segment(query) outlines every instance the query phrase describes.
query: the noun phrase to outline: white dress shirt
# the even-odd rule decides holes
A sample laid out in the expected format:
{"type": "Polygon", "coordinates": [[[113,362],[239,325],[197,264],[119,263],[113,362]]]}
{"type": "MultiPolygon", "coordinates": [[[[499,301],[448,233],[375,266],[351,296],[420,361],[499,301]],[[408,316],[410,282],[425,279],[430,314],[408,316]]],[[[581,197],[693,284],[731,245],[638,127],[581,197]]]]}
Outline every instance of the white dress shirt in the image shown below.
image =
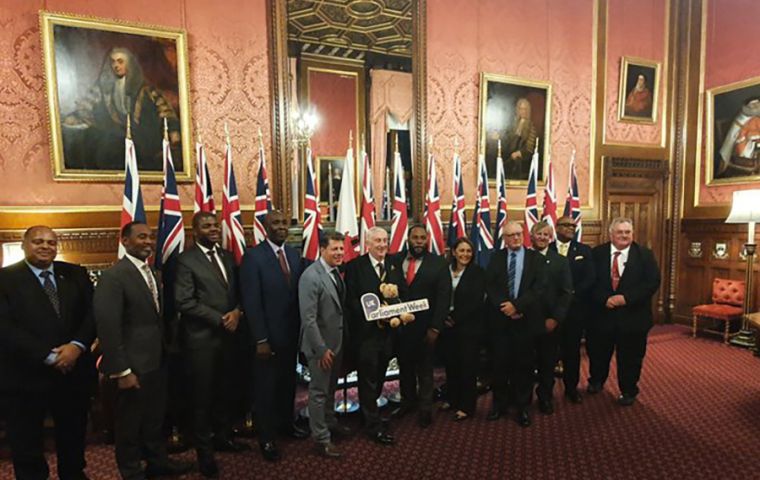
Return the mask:
{"type": "MultiPolygon", "coordinates": [[[[221,271],[225,281],[228,281],[227,274],[225,267],[219,254],[220,248],[217,244],[213,246],[214,252],[214,258],[221,271]]],[[[198,246],[204,254],[209,261],[211,261],[211,257],[209,257],[209,252],[212,250],[208,248],[199,243],[197,243],[198,246]]]]}
{"type": "Polygon", "coordinates": [[[618,257],[618,270],[621,277],[622,277],[628,257],[630,249],[630,245],[622,250],[618,250],[615,246],[611,244],[610,263],[611,273],[613,266],[614,253],[619,251],[621,253],[618,257]]]}

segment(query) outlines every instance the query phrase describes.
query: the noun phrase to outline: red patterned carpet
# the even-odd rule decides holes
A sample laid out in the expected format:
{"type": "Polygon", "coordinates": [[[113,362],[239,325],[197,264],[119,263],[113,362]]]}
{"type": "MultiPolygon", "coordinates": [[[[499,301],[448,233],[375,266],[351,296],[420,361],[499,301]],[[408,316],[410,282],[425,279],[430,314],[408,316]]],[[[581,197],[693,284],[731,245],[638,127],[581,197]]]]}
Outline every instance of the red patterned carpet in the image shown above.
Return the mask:
{"type": "MultiPolygon", "coordinates": [[[[433,426],[426,430],[418,429],[413,416],[394,423],[392,427],[398,441],[394,447],[377,446],[359,434],[339,444],[345,455],[341,460],[322,459],[311,453],[311,441],[285,441],[280,444],[285,458],[278,464],[266,464],[257,450],[243,455],[219,454],[221,479],[311,479],[315,477],[337,479],[453,479],[616,479],[760,479],[760,359],[743,350],[724,346],[716,339],[705,338],[691,339],[689,329],[676,326],[657,327],[651,334],[638,403],[630,408],[619,408],[614,401],[617,394],[614,379],[609,379],[605,393],[585,397],[582,405],[570,405],[560,398],[560,386],[555,391],[557,412],[549,418],[536,413],[532,428],[522,430],[510,418],[488,423],[485,416],[490,406],[490,394],[480,397],[477,418],[460,424],[451,421],[448,412],[437,412],[433,426]]],[[[112,447],[92,444],[88,449],[88,474],[94,480],[117,479],[112,447]]],[[[12,470],[8,460],[0,462],[0,479],[11,479],[12,470]]],[[[194,461],[194,454],[186,453],[178,457],[194,461]]],[[[181,478],[202,479],[197,473],[181,478]]],[[[349,419],[349,424],[356,427],[357,419],[349,419]]]]}

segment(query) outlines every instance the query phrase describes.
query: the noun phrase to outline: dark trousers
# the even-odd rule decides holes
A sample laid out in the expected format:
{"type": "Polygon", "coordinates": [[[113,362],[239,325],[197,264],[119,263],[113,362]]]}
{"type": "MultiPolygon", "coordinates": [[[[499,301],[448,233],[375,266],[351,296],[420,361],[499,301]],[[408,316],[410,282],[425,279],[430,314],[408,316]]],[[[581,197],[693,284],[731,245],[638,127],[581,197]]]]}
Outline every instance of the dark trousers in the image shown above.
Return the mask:
{"type": "Polygon", "coordinates": [[[388,363],[390,359],[391,349],[390,336],[384,332],[377,332],[374,337],[359,343],[357,352],[358,390],[361,409],[364,417],[365,427],[369,432],[377,432],[382,428],[379,409],[377,405],[377,399],[382,394],[388,363]]]}
{"type": "Polygon", "coordinates": [[[52,416],[55,426],[54,430],[59,478],[63,480],[82,478],[85,461],[84,453],[87,416],[89,406],[88,389],[80,386],[65,385],[45,392],[4,394],[0,403],[5,410],[7,435],[12,455],[15,478],[19,480],[47,480],[49,473],[48,466],[43,453],[44,420],[48,411],[52,416]]]}
{"type": "Polygon", "coordinates": [[[609,375],[609,367],[613,352],[615,350],[617,363],[618,385],[621,393],[630,396],[635,396],[639,393],[638,384],[644,357],[646,352],[648,331],[628,332],[621,332],[618,327],[602,330],[595,329],[590,331],[587,340],[587,344],[590,360],[590,376],[589,383],[604,384],[609,375]]]}
{"type": "Polygon", "coordinates": [[[447,399],[451,406],[456,410],[461,410],[469,415],[474,415],[477,396],[477,373],[479,356],[478,339],[476,335],[450,328],[443,331],[439,339],[440,351],[443,358],[446,373],[447,399]]]}
{"type": "Polygon", "coordinates": [[[233,345],[212,348],[190,349],[185,352],[188,369],[188,377],[192,390],[194,444],[199,455],[213,455],[212,434],[217,438],[223,440],[228,440],[231,432],[231,423],[230,416],[236,351],[233,345]]]}
{"type": "Polygon", "coordinates": [[[501,331],[492,333],[492,356],[494,364],[492,384],[494,408],[504,411],[513,403],[519,410],[527,410],[531,400],[533,381],[533,372],[535,364],[535,336],[501,331]]]}
{"type": "Polygon", "coordinates": [[[115,450],[117,465],[122,478],[126,480],[144,478],[141,460],[146,460],[149,465],[158,467],[166,465],[168,461],[163,431],[167,398],[167,371],[165,365],[157,370],[139,375],[140,389],[117,390],[115,418],[115,450]]]}
{"type": "Polygon", "coordinates": [[[295,345],[282,348],[273,348],[274,355],[265,360],[254,357],[254,374],[256,381],[254,388],[257,432],[260,443],[264,443],[274,441],[278,432],[289,427],[293,421],[296,375],[297,351],[295,345]]]}
{"type": "Polygon", "coordinates": [[[431,412],[433,400],[433,371],[434,349],[423,339],[408,339],[402,338],[399,347],[398,357],[400,372],[400,391],[403,404],[409,406],[418,406],[421,412],[431,412]]]}
{"type": "Polygon", "coordinates": [[[580,374],[580,367],[581,355],[580,351],[581,341],[583,334],[583,325],[581,319],[575,319],[569,318],[561,326],[559,330],[560,342],[560,351],[563,367],[563,382],[565,392],[571,392],[577,390],[580,374]]]}
{"type": "Polygon", "coordinates": [[[544,333],[536,337],[536,347],[538,378],[536,390],[536,395],[540,401],[551,401],[553,396],[553,390],[555,381],[554,372],[559,354],[559,333],[556,328],[552,333],[544,333]]]}

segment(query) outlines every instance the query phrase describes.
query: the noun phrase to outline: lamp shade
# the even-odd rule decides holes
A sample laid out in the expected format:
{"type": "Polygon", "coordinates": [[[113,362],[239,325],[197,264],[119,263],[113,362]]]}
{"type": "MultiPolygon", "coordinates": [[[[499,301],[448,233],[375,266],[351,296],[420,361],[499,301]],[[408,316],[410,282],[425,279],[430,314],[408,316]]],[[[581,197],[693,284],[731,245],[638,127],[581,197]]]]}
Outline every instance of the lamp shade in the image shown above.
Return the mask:
{"type": "Polygon", "coordinates": [[[760,222],[760,188],[753,190],[743,190],[733,192],[732,208],[728,217],[724,223],[739,223],[760,222]]]}

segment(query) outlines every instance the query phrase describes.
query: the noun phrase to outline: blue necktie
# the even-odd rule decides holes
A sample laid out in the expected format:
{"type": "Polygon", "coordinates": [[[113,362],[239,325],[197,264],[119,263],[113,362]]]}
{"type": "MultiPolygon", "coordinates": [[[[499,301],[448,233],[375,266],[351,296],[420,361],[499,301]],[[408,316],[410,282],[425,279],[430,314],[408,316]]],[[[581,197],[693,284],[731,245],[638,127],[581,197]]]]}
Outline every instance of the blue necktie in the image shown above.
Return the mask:
{"type": "Polygon", "coordinates": [[[511,251],[508,266],[508,289],[511,300],[516,297],[515,287],[516,271],[516,253],[511,251]]]}

